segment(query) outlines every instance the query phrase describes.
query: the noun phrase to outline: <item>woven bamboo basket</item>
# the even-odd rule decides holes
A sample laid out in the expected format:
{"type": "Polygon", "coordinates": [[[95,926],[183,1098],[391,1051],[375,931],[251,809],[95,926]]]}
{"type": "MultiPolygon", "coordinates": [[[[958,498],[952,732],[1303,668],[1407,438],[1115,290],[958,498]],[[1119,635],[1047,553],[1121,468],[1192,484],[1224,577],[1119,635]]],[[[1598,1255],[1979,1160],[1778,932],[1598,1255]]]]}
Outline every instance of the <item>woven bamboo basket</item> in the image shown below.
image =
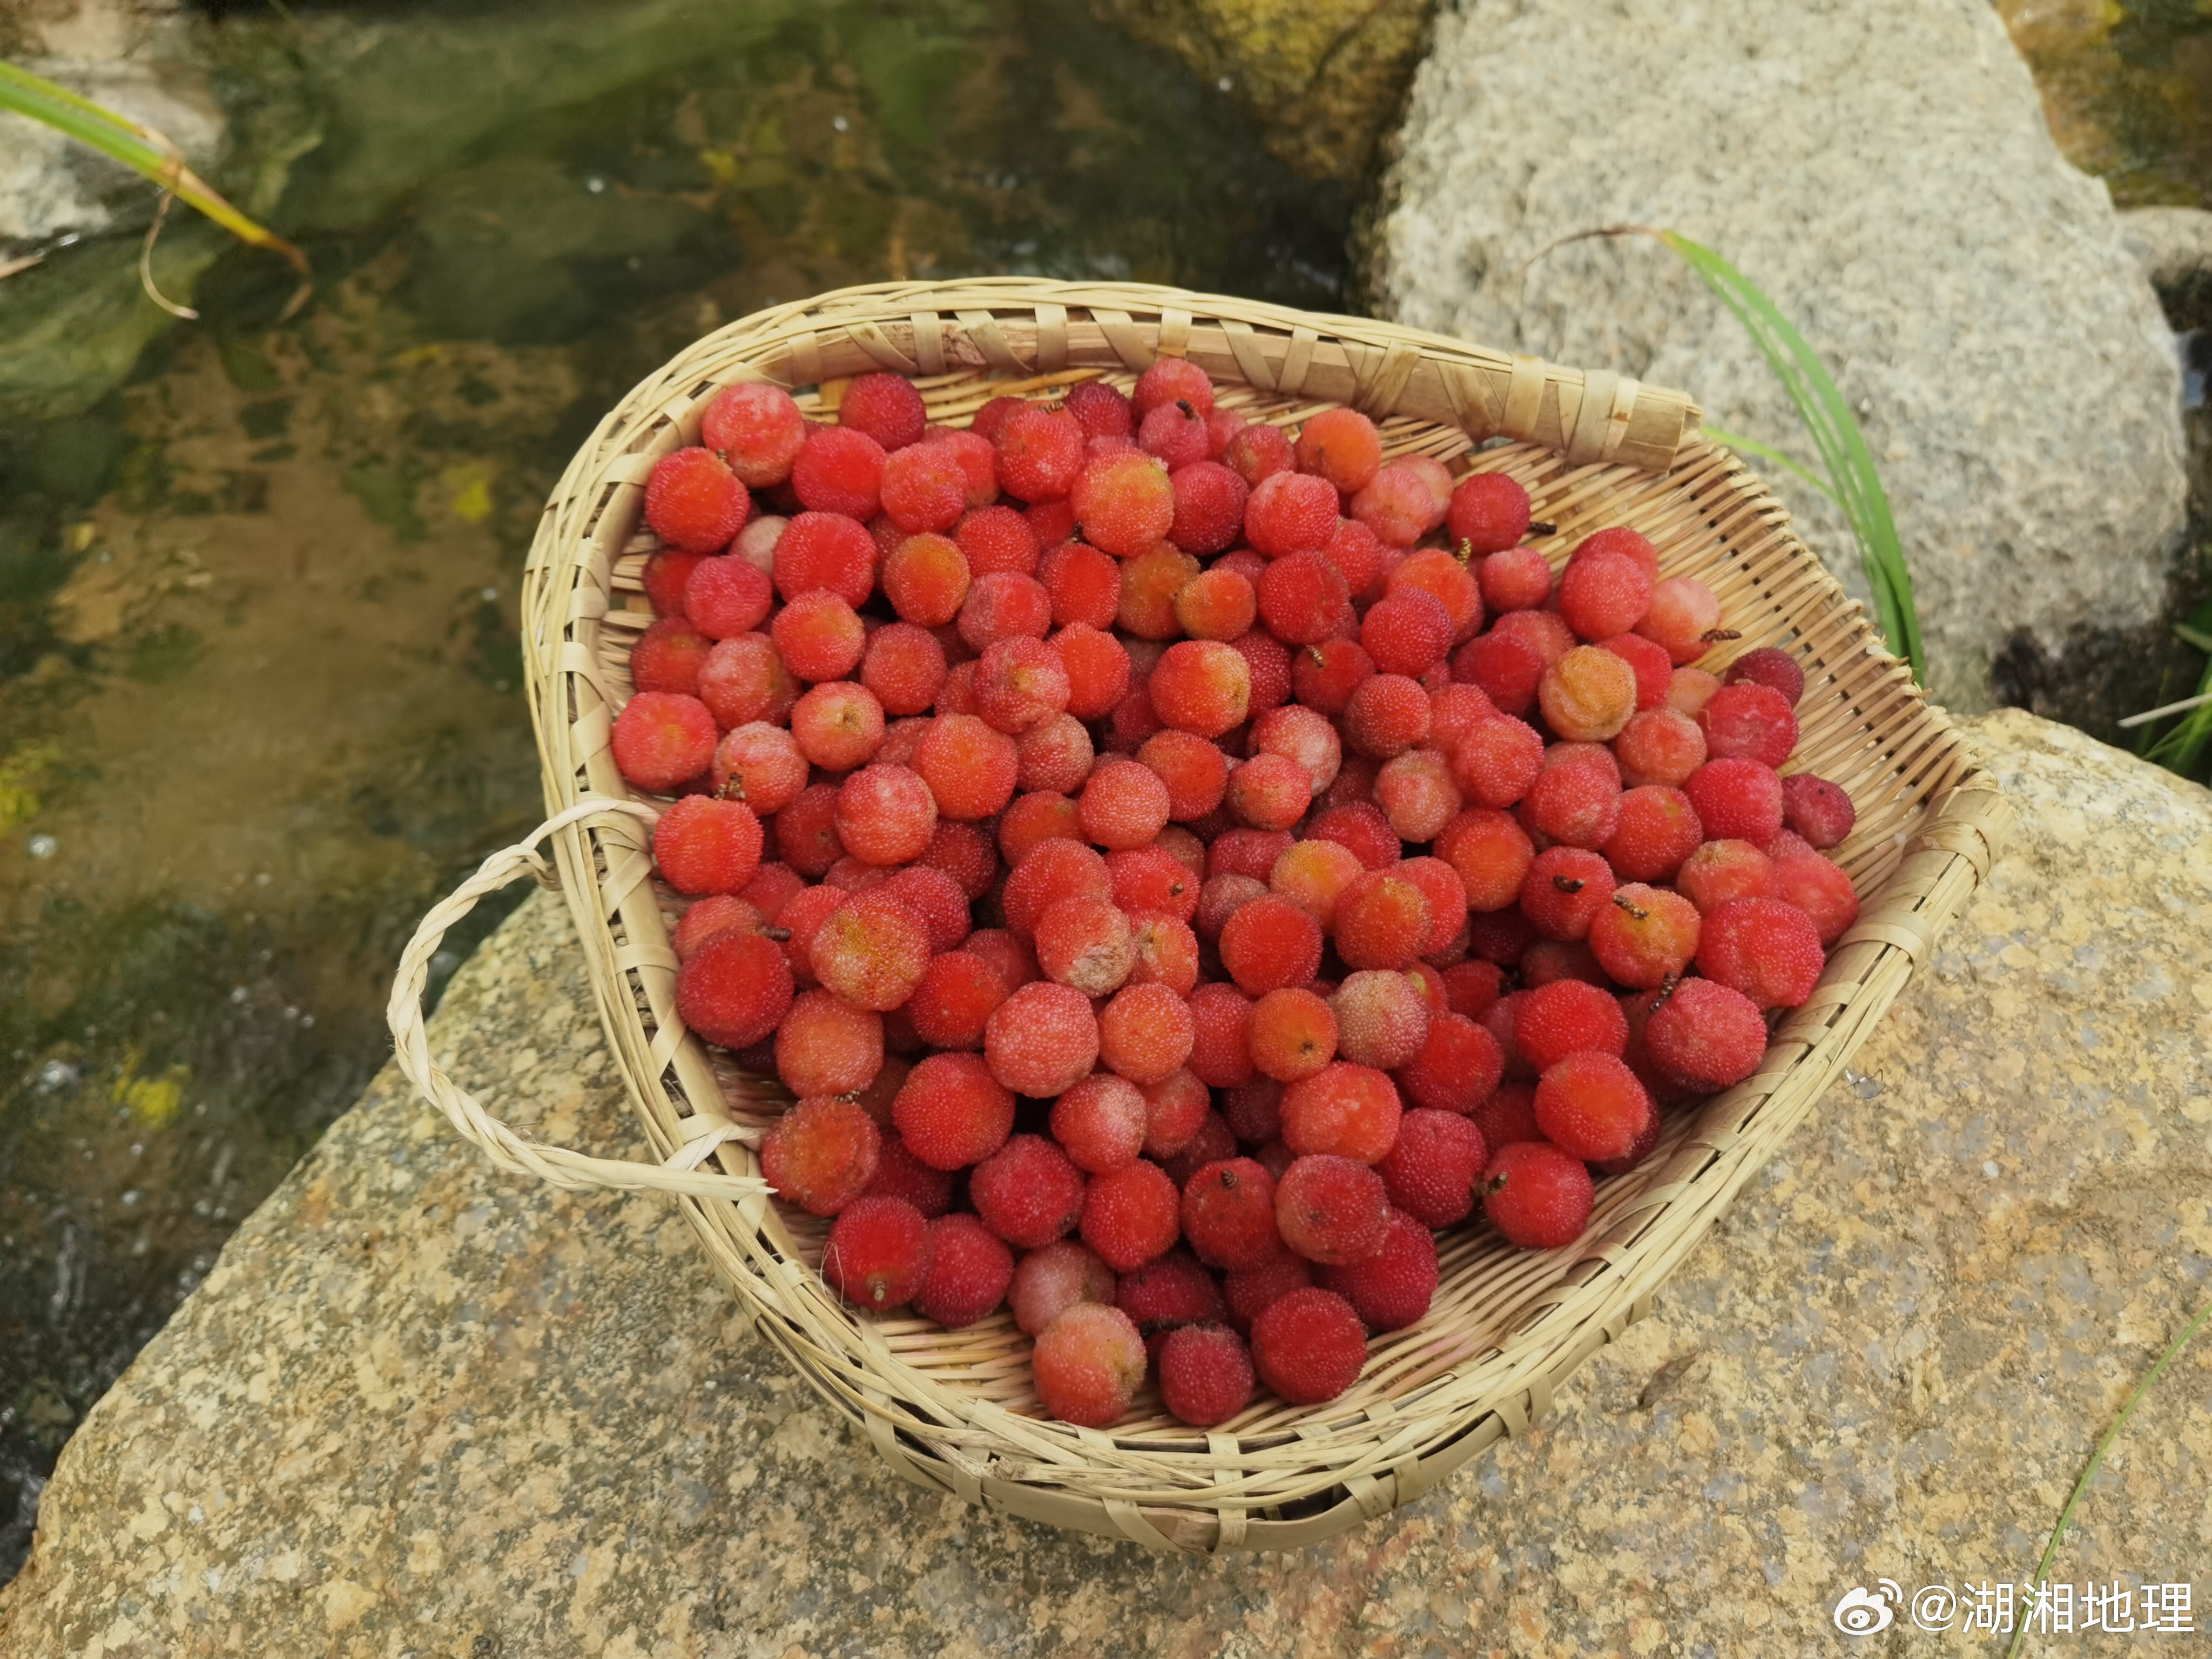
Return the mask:
{"type": "Polygon", "coordinates": [[[2003,797],[1794,532],[1785,512],[1731,453],[1702,440],[1690,400],[1603,371],[1579,372],[1395,326],[1156,287],[1006,279],[854,288],[749,317],[700,341],[626,396],[578,453],[549,501],[522,590],[529,690],[551,818],[531,842],[498,854],[427,920],[404,958],[390,1012],[402,1068],[499,1167],[561,1185],[673,1193],[756,1325],[906,1480],[1034,1520],[1178,1552],[1294,1548],[1416,1499],[1499,1437],[1522,1432],[1581,1361],[1650,1311],[1657,1289],[1836,1077],[1984,874],[2011,819],[2003,797]],[[1571,1248],[1527,1253],[1473,1225],[1441,1239],[1441,1289],[1417,1326],[1376,1339],[1353,1389],[1322,1407],[1290,1407],[1263,1392],[1241,1416],[1208,1432],[1178,1425],[1148,1391],[1130,1419],[1108,1432],[1043,1419],[1030,1389],[1027,1341],[1006,1314],[955,1332],[916,1317],[869,1317],[841,1303],[817,1273],[826,1224],[769,1200],[752,1149],[788,1097],[689,1034],[675,1013],[671,894],[655,887],[647,850],[654,805],[634,797],[609,754],[610,724],[629,693],[627,652],[650,616],[641,589],[642,485],[657,458],[696,439],[702,408],[721,386],[767,378],[825,411],[847,377],[886,368],[914,379],[935,422],[963,424],[992,395],[1048,397],[1097,375],[1125,387],[1160,353],[1190,356],[1248,417],[1292,425],[1332,404],[1352,404],[1378,420],[1389,453],[1427,453],[1455,470],[1505,470],[1528,488],[1558,560],[1588,530],[1625,521],[1656,543],[1664,572],[1711,583],[1741,639],[1715,654],[1780,645],[1808,673],[1795,761],[1844,786],[1857,806],[1857,830],[1839,853],[1864,905],[1808,1002],[1784,1017],[1755,1076],[1670,1120],[1657,1153],[1631,1173],[1602,1182],[1588,1231],[1571,1248]],[[599,1013],[656,1161],[607,1160],[532,1142],[491,1118],[431,1060],[419,1000],[438,939],[479,897],[530,872],[564,890],[585,949],[599,1013]],[[534,848],[550,836],[557,878],[534,848]]]}

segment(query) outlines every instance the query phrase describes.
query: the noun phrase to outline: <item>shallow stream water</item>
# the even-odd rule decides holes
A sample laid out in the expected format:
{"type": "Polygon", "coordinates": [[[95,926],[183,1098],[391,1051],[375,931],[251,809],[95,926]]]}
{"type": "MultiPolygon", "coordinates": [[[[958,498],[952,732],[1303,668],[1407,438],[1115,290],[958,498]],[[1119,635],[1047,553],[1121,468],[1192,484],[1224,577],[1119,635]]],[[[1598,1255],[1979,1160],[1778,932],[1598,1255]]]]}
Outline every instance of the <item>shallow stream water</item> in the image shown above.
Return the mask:
{"type": "MultiPolygon", "coordinates": [[[[397,951],[433,898],[541,816],[536,758],[518,680],[516,584],[538,508],[574,445],[631,384],[699,334],[763,306],[862,281],[995,271],[1160,281],[1341,309],[1346,202],[1274,164],[1218,89],[1098,24],[1070,0],[924,0],[914,4],[453,4],[298,11],[233,5],[215,28],[272,155],[301,147],[273,218],[312,254],[319,286],[307,310],[280,323],[291,278],[269,257],[228,246],[179,215],[164,258],[208,264],[193,298],[204,318],[161,335],[126,382],[80,413],[0,434],[0,1578],[19,1560],[39,1474],[72,1426],[208,1269],[224,1240],[389,1054],[380,1012],[397,951]]],[[[137,286],[112,246],[62,251],[0,301],[31,306],[86,282],[137,286]]],[[[440,981],[497,917],[487,909],[440,957],[440,981]]]]}

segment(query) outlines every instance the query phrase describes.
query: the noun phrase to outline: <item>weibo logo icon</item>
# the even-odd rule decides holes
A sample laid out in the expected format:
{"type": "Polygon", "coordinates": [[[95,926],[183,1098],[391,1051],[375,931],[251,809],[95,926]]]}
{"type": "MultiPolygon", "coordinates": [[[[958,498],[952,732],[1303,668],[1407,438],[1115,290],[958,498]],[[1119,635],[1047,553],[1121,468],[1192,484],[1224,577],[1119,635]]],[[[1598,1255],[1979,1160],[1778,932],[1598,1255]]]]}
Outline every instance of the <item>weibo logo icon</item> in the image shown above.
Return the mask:
{"type": "Polygon", "coordinates": [[[1844,1593],[1833,1611],[1833,1623],[1838,1631],[1853,1637],[1870,1636],[1889,1627],[1894,1620],[1894,1608],[1903,1602],[1902,1589],[1892,1580],[1878,1579],[1878,1594],[1857,1586],[1844,1593]]]}

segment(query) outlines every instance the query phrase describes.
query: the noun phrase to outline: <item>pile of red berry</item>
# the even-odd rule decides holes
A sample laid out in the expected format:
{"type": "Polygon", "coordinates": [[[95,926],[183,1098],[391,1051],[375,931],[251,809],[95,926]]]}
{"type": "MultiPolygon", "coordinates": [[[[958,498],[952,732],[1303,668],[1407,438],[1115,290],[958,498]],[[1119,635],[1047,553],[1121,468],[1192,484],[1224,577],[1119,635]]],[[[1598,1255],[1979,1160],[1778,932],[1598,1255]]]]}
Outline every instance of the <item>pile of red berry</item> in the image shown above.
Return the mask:
{"type": "Polygon", "coordinates": [[[653,623],[635,646],[612,751],[633,785],[677,797],[654,832],[660,874],[691,902],[675,929],[682,1018],[798,1097],[761,1146],[763,1172],[784,1200],[833,1220],[822,1272],[854,1304],[966,1325],[1010,1303],[1048,1412],[1094,1427],[1121,1418],[1149,1370],[1176,1419],[1206,1426],[1234,1416],[1261,1382],[1294,1404],[1334,1399],[1358,1376],[1369,1334],[1419,1321],[1439,1282],[1435,1231],[1484,1213],[1516,1246],[1568,1246],[1588,1225],[1597,1173],[1626,1170],[1654,1150],[1662,1109],[1746,1079],[1765,1053],[1767,1011],[1802,1002],[1857,903],[1832,849],[1852,828],[1852,803],[1834,784],[1778,771],[1796,747],[1802,672],[1780,650],[1745,652],[1720,677],[1690,665],[1729,635],[1711,588],[1661,573],[1653,544],[1626,526],[1585,536],[1555,575],[1516,481],[1384,452],[1376,425],[1347,408],[1315,415],[1293,435],[1225,410],[1190,362],[1163,358],[1126,395],[1094,380],[1053,405],[999,397],[963,430],[930,426],[916,390],[891,374],[852,381],[831,425],[814,425],[775,386],[735,386],[708,406],[701,443],[661,459],[647,489],[653,623]]]}

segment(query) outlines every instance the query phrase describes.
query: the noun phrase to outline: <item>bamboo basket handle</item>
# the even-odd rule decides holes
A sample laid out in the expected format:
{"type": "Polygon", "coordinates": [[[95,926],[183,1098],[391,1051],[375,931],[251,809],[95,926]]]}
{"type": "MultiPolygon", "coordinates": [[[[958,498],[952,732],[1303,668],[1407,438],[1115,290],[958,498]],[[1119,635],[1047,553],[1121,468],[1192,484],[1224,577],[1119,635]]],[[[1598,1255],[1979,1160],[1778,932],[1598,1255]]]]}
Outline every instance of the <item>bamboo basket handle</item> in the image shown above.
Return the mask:
{"type": "Polygon", "coordinates": [[[526,840],[492,854],[456,891],[428,911],[402,955],[386,1013],[398,1066],[422,1097],[438,1109],[501,1170],[532,1176],[562,1190],[646,1190],[702,1198],[741,1199],[766,1194],[771,1188],[760,1178],[730,1175],[695,1167],[724,1142],[752,1138],[726,1118],[704,1112],[686,1121],[701,1132],[687,1135],[665,1164],[597,1158],[532,1140],[498,1121],[443,1070],[431,1056],[422,1005],[431,960],[447,932],[471,911],[477,902],[527,873],[550,883],[555,879],[553,868],[537,850],[537,842],[592,817],[617,815],[653,823],[659,813],[641,803],[598,796],[586,798],[540,824],[526,840]]]}

